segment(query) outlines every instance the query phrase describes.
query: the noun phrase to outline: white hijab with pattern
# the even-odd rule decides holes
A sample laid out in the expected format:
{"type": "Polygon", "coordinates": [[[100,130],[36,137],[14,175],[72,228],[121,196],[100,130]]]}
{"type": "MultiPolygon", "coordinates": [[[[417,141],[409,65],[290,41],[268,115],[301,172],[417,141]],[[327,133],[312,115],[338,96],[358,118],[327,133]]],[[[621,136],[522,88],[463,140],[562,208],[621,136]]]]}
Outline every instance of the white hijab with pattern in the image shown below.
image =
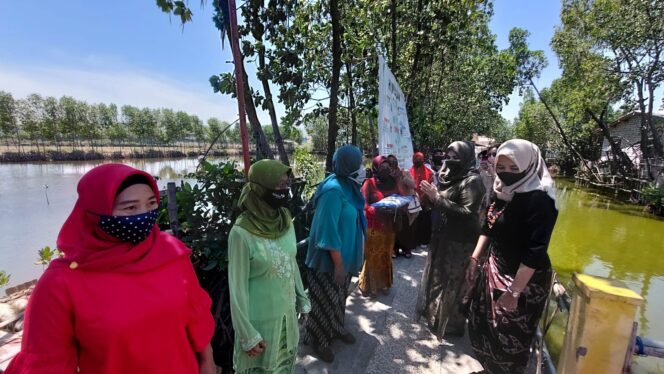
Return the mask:
{"type": "Polygon", "coordinates": [[[510,159],[519,169],[519,173],[525,172],[524,177],[517,182],[509,186],[503,184],[500,178],[495,178],[493,187],[499,199],[506,201],[511,201],[515,193],[523,193],[538,190],[546,192],[551,199],[555,202],[556,198],[555,186],[538,146],[529,141],[521,139],[512,139],[502,144],[497,151],[496,162],[500,156],[504,156],[510,159]]]}

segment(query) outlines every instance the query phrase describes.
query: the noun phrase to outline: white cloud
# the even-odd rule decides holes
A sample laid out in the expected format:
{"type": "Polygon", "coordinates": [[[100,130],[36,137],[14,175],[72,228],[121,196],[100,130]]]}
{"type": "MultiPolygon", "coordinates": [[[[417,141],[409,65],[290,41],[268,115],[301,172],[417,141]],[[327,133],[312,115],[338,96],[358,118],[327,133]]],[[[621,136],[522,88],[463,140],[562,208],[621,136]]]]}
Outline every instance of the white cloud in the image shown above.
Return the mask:
{"type": "Polygon", "coordinates": [[[207,81],[188,83],[179,82],[172,79],[126,68],[115,70],[107,68],[45,67],[16,66],[0,64],[0,90],[11,92],[16,98],[22,98],[34,92],[46,96],[57,96],[67,95],[92,103],[114,103],[120,105],[130,105],[154,108],[170,108],[198,115],[204,121],[211,116],[231,122],[237,118],[237,102],[226,95],[214,94],[207,81]]]}

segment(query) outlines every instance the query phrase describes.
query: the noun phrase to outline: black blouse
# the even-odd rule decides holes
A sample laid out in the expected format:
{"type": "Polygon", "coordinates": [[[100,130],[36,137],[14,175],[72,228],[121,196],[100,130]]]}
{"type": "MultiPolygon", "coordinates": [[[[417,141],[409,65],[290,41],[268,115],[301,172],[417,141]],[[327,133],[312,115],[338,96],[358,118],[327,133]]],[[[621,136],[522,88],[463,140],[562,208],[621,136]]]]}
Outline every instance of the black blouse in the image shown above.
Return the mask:
{"type": "Polygon", "coordinates": [[[553,200],[543,191],[538,190],[524,193],[516,193],[509,203],[496,199],[495,194],[491,199],[491,203],[495,202],[494,215],[503,208],[504,210],[491,229],[488,226],[488,221],[484,224],[481,234],[490,237],[492,250],[500,266],[509,274],[515,274],[518,269],[520,263],[537,270],[544,270],[551,266],[547,251],[552,232],[556,222],[558,213],[553,200]]]}

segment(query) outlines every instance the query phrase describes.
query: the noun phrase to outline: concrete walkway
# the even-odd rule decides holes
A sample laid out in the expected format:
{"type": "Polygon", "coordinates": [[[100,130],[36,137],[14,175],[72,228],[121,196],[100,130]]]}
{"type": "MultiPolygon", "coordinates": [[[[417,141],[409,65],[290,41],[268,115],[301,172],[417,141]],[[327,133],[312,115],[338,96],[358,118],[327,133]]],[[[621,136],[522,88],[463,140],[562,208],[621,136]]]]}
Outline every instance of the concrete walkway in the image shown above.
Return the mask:
{"type": "Polygon", "coordinates": [[[347,345],[339,341],[332,343],[336,356],[334,363],[328,364],[314,357],[311,347],[301,345],[299,350],[296,373],[337,373],[341,374],[360,373],[448,373],[463,374],[482,370],[481,366],[472,357],[472,352],[467,338],[458,338],[447,341],[439,342],[423,323],[417,323],[414,318],[414,313],[418,290],[427,255],[426,251],[415,250],[411,259],[400,257],[394,260],[394,285],[389,295],[382,295],[375,299],[363,297],[357,287],[354,278],[353,291],[348,299],[345,325],[347,330],[355,335],[357,342],[353,345],[347,345]]]}

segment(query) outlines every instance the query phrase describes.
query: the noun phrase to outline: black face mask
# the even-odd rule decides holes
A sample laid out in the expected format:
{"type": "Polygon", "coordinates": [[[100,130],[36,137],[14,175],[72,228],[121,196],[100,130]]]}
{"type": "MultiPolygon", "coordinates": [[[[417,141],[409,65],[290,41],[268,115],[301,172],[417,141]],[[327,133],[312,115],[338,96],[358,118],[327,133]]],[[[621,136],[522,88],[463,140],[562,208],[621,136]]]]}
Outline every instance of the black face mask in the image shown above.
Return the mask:
{"type": "Polygon", "coordinates": [[[500,172],[496,173],[498,177],[504,185],[509,186],[510,186],[516,183],[525,177],[527,170],[520,173],[500,172]]]}
{"type": "Polygon", "coordinates": [[[445,161],[445,163],[446,167],[450,170],[450,174],[454,175],[459,173],[462,166],[461,161],[462,160],[457,160],[449,159],[445,161]]]}
{"type": "Polygon", "coordinates": [[[434,165],[439,167],[442,166],[443,162],[443,156],[436,155],[432,157],[432,160],[434,165]]]}
{"type": "Polygon", "coordinates": [[[285,189],[266,189],[265,193],[263,194],[262,198],[268,205],[274,209],[283,208],[281,207],[288,208],[290,201],[290,187],[285,189]]]}
{"type": "Polygon", "coordinates": [[[377,175],[377,179],[381,181],[382,182],[389,182],[393,180],[392,174],[392,170],[383,168],[384,169],[379,169],[377,175]]]}
{"type": "Polygon", "coordinates": [[[424,162],[420,160],[417,160],[413,162],[414,166],[419,167],[423,166],[424,164],[424,162]]]}

